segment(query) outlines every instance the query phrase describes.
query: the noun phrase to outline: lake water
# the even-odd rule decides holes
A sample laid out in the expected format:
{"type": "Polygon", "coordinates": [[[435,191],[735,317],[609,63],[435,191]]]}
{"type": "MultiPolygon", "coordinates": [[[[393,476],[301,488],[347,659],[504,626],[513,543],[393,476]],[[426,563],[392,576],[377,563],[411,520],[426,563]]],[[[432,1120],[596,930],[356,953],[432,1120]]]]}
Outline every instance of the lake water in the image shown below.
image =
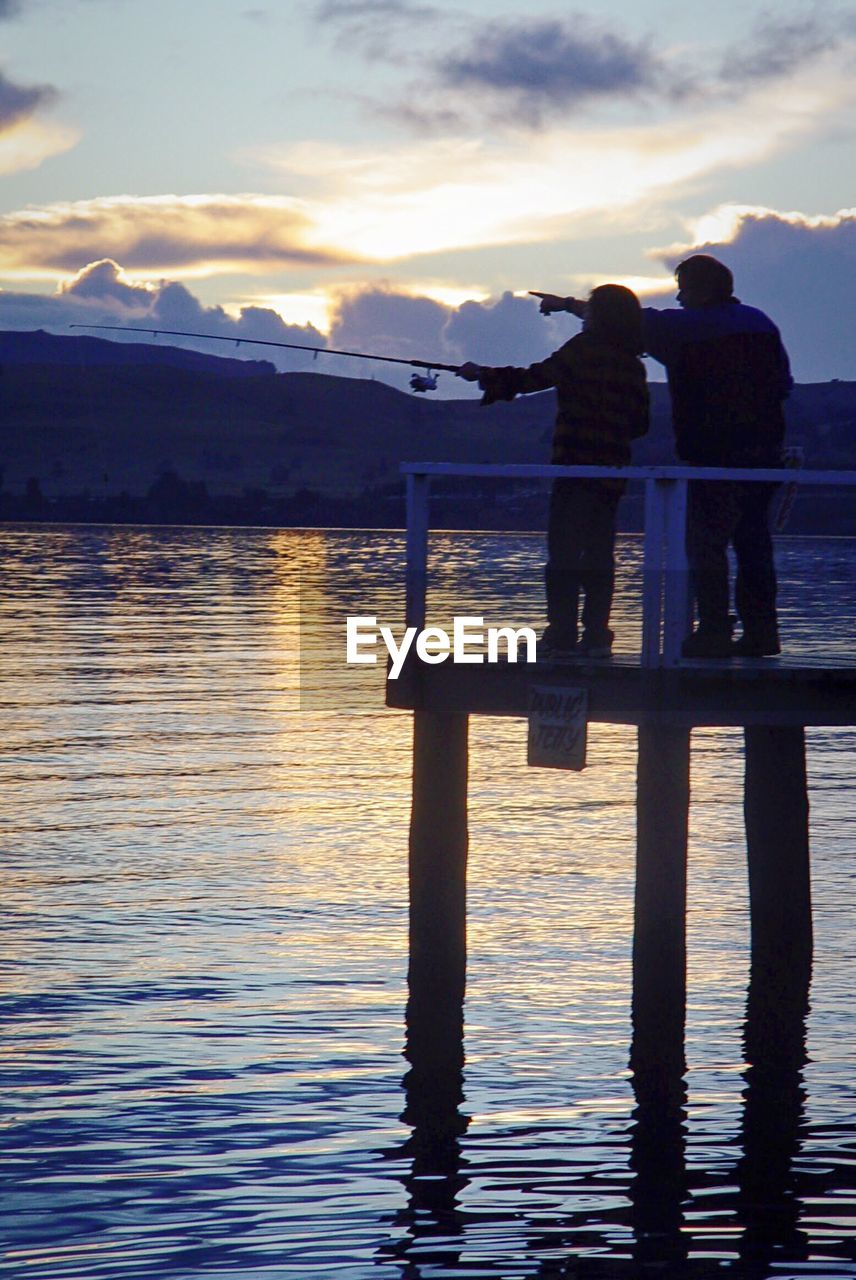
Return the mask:
{"type": "MultiPolygon", "coordinates": [[[[346,612],[400,622],[404,548],[400,534],[271,530],[2,527],[0,827],[4,876],[0,1274],[37,1280],[235,1279],[401,1280],[648,1275],[856,1276],[853,1083],[854,819],[852,730],[808,730],[816,944],[808,1021],[795,1017],[790,1058],[766,1074],[746,1070],[743,1038],[749,965],[740,733],[706,730],[693,733],[686,1094],[660,1109],[635,1097],[629,1067],[636,735],[628,728],[591,725],[588,768],[580,775],[526,768],[524,723],[475,718],[472,725],[468,967],[462,1088],[453,1044],[432,1096],[447,1140],[429,1151],[419,1140],[420,1097],[404,1091],[410,716],[384,709],[381,671],[360,670],[360,698],[343,713],[339,625],[346,612]]],[[[462,613],[542,625],[540,537],[446,534],[433,538],[434,618],[462,613]]],[[[783,636],[789,653],[853,655],[856,546],[847,540],[781,539],[783,636]]],[[[638,649],[639,539],[621,539],[617,648],[638,649]]]]}

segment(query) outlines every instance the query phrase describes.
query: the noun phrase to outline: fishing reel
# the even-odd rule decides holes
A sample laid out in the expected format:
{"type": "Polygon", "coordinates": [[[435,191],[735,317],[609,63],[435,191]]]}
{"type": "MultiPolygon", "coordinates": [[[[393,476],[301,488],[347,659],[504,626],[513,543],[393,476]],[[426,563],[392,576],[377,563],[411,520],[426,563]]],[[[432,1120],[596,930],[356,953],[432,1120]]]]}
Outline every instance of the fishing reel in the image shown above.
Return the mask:
{"type": "Polygon", "coordinates": [[[421,374],[415,373],[411,375],[410,382],[410,389],[416,393],[424,393],[437,390],[438,382],[438,374],[430,370],[425,374],[421,374]]]}

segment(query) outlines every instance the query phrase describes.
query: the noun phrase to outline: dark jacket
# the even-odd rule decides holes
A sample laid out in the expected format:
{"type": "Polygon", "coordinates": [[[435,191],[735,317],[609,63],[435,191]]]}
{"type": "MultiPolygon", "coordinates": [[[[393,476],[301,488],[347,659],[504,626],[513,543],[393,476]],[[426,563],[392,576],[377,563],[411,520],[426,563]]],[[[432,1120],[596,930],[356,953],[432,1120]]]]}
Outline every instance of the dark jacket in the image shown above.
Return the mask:
{"type": "Polygon", "coordinates": [[[681,309],[643,309],[643,331],[647,353],[666,366],[671,397],[676,449],[680,459],[695,465],[776,465],[780,457],[785,428],[783,402],[793,386],[787,355],[776,326],[763,312],[735,301],[705,307],[681,309]]]}
{"type": "Polygon", "coordinates": [[[649,400],[644,366],[638,357],[583,330],[545,360],[523,368],[510,367],[483,369],[479,384],[485,392],[483,403],[513,399],[515,395],[536,392],[556,387],[558,408],[552,448],[552,462],[556,464],[622,466],[630,464],[630,440],[646,433],[649,425],[649,400]]]}

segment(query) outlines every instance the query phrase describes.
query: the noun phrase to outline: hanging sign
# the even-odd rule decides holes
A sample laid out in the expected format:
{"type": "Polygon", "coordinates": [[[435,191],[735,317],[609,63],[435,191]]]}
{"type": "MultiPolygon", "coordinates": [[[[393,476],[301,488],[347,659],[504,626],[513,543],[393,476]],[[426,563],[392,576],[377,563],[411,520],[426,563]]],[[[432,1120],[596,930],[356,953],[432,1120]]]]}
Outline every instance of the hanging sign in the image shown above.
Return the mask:
{"type": "Polygon", "coordinates": [[[571,688],[559,686],[532,685],[529,692],[527,761],[530,766],[569,769],[579,771],[585,767],[586,760],[587,716],[588,692],[585,688],[571,688]]]}

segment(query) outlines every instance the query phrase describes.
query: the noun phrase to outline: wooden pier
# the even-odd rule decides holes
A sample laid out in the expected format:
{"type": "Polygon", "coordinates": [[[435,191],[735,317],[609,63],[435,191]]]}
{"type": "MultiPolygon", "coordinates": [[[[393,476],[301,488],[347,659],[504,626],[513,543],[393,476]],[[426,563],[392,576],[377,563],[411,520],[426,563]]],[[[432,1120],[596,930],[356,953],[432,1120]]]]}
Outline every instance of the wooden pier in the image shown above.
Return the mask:
{"type": "MultiPolygon", "coordinates": [[[[692,729],[701,726],[741,726],[744,731],[745,766],[744,799],[751,916],[752,980],[755,991],[779,993],[784,1018],[792,991],[803,1002],[811,969],[812,935],[805,727],[856,725],[856,664],[786,658],[724,661],[681,660],[679,643],[688,630],[690,599],[684,544],[687,484],[694,479],[854,486],[856,473],[682,468],[626,468],[407,464],[408,510],[407,624],[425,626],[428,577],[428,500],[432,475],[535,479],[620,477],[646,483],[641,655],[608,661],[576,660],[562,663],[426,664],[411,654],[399,679],[387,681],[387,704],[414,712],[413,800],[410,839],[410,998],[408,1018],[411,1060],[424,1060],[418,1043],[433,1036],[431,1009],[460,1010],[466,977],[467,749],[469,716],[481,714],[526,718],[533,685],[587,693],[589,721],[633,725],[638,729],[636,878],[633,950],[633,1072],[644,1088],[675,1087],[685,1066],[687,843],[692,729]]],[[[775,1041],[776,1003],[761,997],[775,1041]]]]}

